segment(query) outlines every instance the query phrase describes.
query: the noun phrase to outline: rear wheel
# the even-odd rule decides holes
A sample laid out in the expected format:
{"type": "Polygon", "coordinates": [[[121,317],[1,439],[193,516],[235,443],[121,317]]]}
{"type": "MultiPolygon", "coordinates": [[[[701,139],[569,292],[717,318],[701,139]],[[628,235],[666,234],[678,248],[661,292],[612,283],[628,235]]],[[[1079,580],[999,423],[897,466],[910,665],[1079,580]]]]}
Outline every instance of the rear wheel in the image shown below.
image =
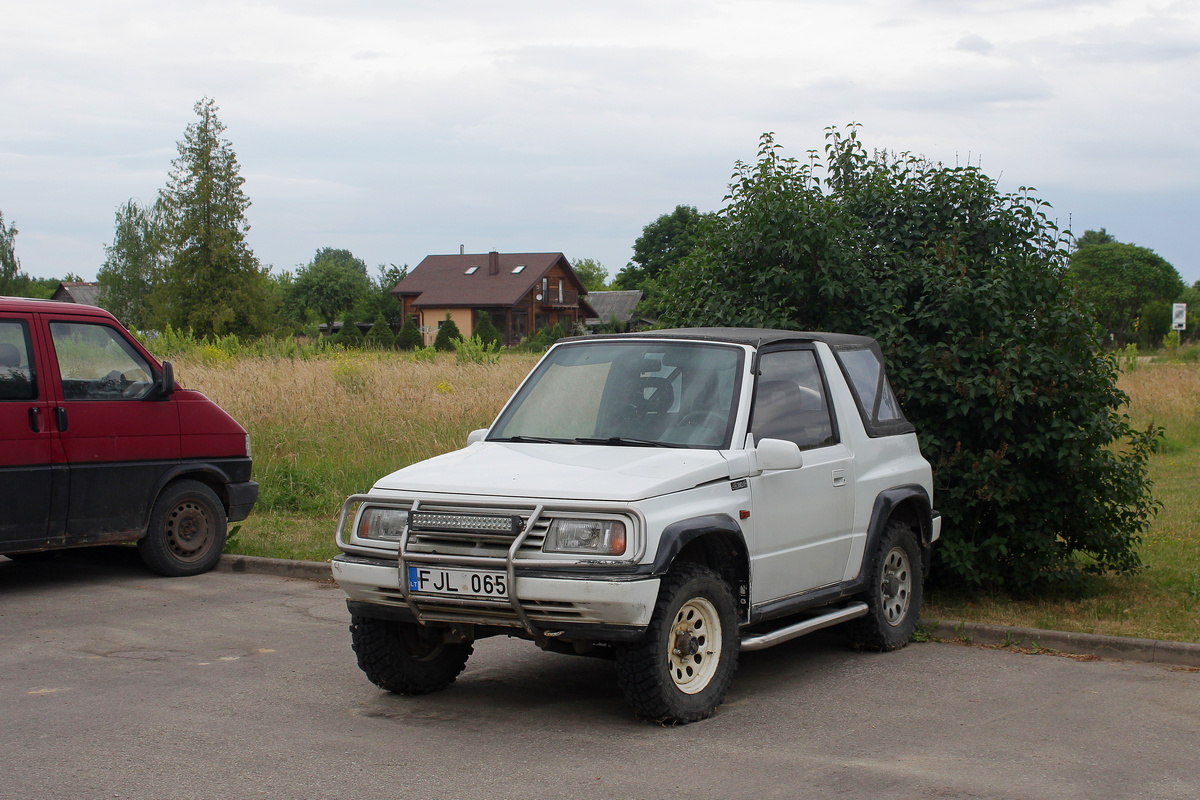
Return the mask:
{"type": "Polygon", "coordinates": [[[853,644],[862,649],[889,651],[902,647],[911,639],[919,617],[922,600],[922,585],[921,556],[915,533],[908,525],[896,520],[888,523],[879,541],[869,577],[868,587],[864,599],[868,606],[868,614],[847,624],[847,628],[853,644]]]}
{"type": "Polygon", "coordinates": [[[417,695],[438,691],[450,685],[462,671],[473,650],[472,643],[448,643],[415,623],[352,616],[350,628],[353,646],[359,666],[371,681],[387,691],[407,695],[417,695]]]}
{"type": "Polygon", "coordinates": [[[688,723],[708,717],[723,700],[736,669],[739,646],[734,600],[726,582],[712,570],[696,564],[683,563],[675,566],[662,581],[655,610],[645,637],[639,642],[620,647],[616,653],[619,683],[626,698],[640,716],[653,721],[674,724],[688,723]]]}
{"type": "Polygon", "coordinates": [[[194,575],[212,570],[219,559],[226,541],[227,523],[224,507],[214,491],[207,485],[195,480],[181,480],[168,486],[159,497],[152,512],[147,532],[137,543],[140,556],[149,568],[161,574],[172,577],[194,575]]]}

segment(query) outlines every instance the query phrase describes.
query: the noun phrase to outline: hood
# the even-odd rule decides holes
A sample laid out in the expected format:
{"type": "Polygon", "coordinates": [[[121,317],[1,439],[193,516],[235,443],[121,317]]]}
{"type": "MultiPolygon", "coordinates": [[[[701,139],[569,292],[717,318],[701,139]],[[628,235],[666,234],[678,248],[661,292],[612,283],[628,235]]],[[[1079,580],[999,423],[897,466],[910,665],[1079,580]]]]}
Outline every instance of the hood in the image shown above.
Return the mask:
{"type": "Polygon", "coordinates": [[[411,465],[380,479],[374,488],[387,490],[558,499],[633,501],[684,490],[708,482],[730,477],[730,466],[720,451],[611,446],[523,443],[480,442],[463,449],[411,465]]]}

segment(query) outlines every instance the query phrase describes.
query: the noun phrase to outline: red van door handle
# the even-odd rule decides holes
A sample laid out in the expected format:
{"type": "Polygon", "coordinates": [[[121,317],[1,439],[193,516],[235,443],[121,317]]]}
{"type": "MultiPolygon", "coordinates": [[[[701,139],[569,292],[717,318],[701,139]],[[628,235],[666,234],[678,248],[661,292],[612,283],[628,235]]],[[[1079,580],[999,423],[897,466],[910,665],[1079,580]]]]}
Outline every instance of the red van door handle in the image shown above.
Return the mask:
{"type": "Polygon", "coordinates": [[[28,408],[29,423],[31,431],[35,433],[41,432],[40,431],[39,409],[35,407],[28,408]]]}
{"type": "Polygon", "coordinates": [[[68,425],[67,410],[63,407],[57,407],[55,410],[55,415],[57,426],[57,430],[60,432],[66,432],[68,425]]]}

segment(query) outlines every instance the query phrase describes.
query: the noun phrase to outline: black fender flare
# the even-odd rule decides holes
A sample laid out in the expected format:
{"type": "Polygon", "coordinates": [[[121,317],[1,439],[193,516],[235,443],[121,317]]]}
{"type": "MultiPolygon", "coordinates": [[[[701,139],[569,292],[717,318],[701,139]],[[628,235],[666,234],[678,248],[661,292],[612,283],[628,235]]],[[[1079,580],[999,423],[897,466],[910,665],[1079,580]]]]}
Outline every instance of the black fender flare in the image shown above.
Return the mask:
{"type": "MultiPolygon", "coordinates": [[[[896,509],[903,505],[910,505],[916,508],[917,536],[922,553],[923,574],[928,575],[930,563],[933,512],[929,494],[925,488],[918,484],[909,484],[890,488],[878,494],[874,502],[864,551],[863,568],[867,566],[867,559],[871,558],[887,524],[891,520],[896,509]]],[[[864,573],[860,567],[860,578],[864,573]]]]}
{"type": "Polygon", "coordinates": [[[670,524],[664,528],[660,537],[654,561],[650,566],[650,573],[657,576],[665,575],[681,552],[691,543],[704,537],[716,536],[734,550],[734,561],[716,565],[730,582],[740,616],[744,619],[748,618],[750,591],[750,568],[749,551],[743,531],[737,521],[727,514],[711,514],[680,520],[670,524]]]}

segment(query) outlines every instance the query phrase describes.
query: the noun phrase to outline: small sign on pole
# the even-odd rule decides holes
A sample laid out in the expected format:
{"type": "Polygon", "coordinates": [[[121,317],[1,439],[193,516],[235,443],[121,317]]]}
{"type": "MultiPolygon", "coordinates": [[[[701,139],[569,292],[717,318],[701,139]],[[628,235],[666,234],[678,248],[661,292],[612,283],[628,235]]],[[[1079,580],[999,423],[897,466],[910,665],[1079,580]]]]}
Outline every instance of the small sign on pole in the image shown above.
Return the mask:
{"type": "Polygon", "coordinates": [[[1186,327],[1186,313],[1187,307],[1185,303],[1173,303],[1173,314],[1172,329],[1178,331],[1183,331],[1186,327]]]}

